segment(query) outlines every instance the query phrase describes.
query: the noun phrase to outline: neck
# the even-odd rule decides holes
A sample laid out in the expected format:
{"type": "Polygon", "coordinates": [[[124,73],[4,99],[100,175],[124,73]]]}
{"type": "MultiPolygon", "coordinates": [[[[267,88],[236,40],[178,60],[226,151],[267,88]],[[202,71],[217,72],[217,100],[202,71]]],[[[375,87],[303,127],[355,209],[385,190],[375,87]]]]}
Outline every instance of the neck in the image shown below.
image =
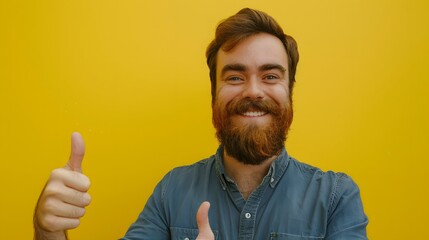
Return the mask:
{"type": "Polygon", "coordinates": [[[245,164],[239,161],[233,157],[227,154],[225,149],[223,155],[225,171],[234,181],[236,183],[239,190],[245,200],[249,197],[252,192],[260,185],[263,179],[267,174],[272,163],[277,156],[270,157],[258,165],[245,164]]]}

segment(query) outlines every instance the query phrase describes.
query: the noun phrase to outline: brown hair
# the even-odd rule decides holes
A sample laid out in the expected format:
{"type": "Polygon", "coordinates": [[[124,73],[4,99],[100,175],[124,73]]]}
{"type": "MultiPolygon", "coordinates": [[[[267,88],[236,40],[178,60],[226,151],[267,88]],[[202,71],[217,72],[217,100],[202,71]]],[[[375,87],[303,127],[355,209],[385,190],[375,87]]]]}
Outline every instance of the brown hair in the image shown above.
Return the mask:
{"type": "Polygon", "coordinates": [[[299,55],[296,41],[290,36],[285,34],[279,24],[270,16],[264,12],[248,8],[244,8],[234,15],[221,22],[217,27],[215,34],[215,38],[209,45],[206,50],[207,64],[210,70],[211,91],[213,104],[216,92],[216,66],[217,54],[220,48],[225,51],[229,51],[235,47],[239,42],[248,37],[260,33],[267,33],[273,35],[281,40],[286,50],[288,58],[289,83],[290,99],[291,101],[293,86],[294,86],[296,69],[299,58],[299,55]]]}

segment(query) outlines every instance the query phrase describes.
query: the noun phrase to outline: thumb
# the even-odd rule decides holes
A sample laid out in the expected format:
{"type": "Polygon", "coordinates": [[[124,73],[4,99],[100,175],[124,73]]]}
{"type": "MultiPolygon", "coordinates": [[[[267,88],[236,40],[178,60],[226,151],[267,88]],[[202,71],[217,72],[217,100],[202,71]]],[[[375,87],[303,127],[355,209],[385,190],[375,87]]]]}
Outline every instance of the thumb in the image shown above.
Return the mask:
{"type": "Polygon", "coordinates": [[[211,229],[209,222],[208,214],[210,206],[210,202],[204,201],[200,206],[197,212],[196,218],[199,231],[199,235],[197,236],[196,240],[214,240],[214,235],[211,229]]]}
{"type": "Polygon", "coordinates": [[[66,168],[69,169],[73,171],[82,172],[82,169],[81,165],[84,157],[85,151],[85,147],[83,139],[80,133],[77,132],[73,132],[71,136],[71,151],[69,160],[67,163],[66,168]]]}

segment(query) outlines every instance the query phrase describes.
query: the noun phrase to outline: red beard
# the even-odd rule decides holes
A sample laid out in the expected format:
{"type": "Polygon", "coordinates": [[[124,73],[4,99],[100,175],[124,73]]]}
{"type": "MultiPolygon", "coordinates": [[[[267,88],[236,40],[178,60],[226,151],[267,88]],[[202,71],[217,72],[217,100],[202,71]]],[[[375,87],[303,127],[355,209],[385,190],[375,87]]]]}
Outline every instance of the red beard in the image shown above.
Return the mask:
{"type": "Polygon", "coordinates": [[[244,98],[239,100],[235,99],[229,102],[224,110],[216,100],[213,106],[213,123],[216,130],[216,135],[228,155],[245,164],[258,165],[271,157],[279,154],[284,146],[288,130],[292,122],[293,114],[292,106],[290,102],[283,108],[271,99],[257,99],[253,100],[244,98]],[[238,125],[233,123],[232,116],[242,114],[248,111],[262,111],[272,116],[270,123],[264,126],[260,126],[253,124],[244,124],[238,125]]]}

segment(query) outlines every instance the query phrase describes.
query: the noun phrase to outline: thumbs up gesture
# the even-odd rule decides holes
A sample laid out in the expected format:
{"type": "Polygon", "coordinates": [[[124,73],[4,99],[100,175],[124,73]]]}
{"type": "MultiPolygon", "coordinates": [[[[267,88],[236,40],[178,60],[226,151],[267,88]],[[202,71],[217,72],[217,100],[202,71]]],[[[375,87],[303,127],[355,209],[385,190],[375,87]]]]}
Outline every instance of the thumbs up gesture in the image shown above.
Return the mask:
{"type": "Polygon", "coordinates": [[[208,214],[210,206],[210,203],[206,201],[201,204],[197,212],[196,218],[199,231],[199,235],[197,236],[196,240],[214,240],[214,235],[211,229],[209,222],[208,214]]]}
{"type": "Polygon", "coordinates": [[[64,231],[78,227],[80,223],[80,218],[84,216],[85,212],[85,207],[90,204],[91,198],[87,192],[90,186],[90,182],[89,178],[82,174],[82,169],[81,165],[84,157],[85,148],[82,136],[78,133],[73,133],[71,139],[71,152],[69,160],[63,168],[53,170],[48,181],[39,198],[35,211],[34,219],[35,235],[35,240],[63,239],[67,239],[64,231]]]}

